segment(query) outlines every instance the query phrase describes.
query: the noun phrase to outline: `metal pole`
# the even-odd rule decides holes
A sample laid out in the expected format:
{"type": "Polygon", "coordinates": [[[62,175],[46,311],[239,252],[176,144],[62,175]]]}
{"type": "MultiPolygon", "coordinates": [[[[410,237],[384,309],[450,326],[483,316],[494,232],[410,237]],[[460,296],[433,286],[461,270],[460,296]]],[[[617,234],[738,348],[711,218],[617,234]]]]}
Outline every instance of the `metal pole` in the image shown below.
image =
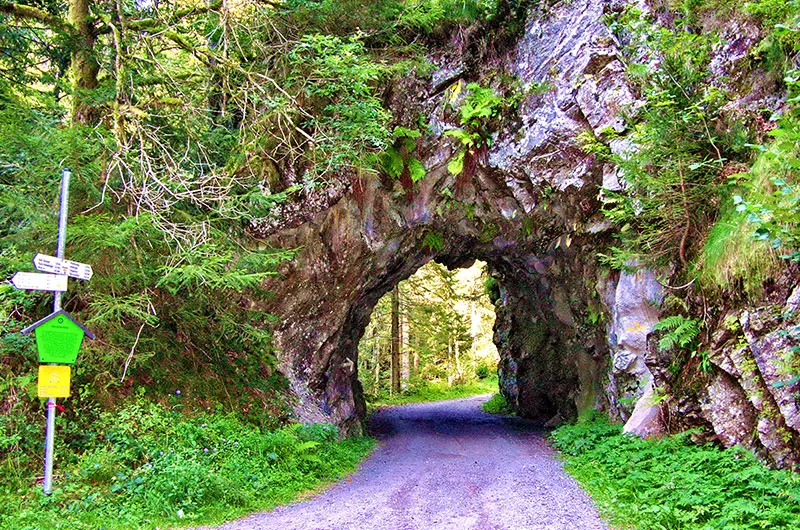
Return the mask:
{"type": "Polygon", "coordinates": [[[56,403],[56,398],[49,398],[47,404],[46,436],[45,453],[45,468],[44,493],[50,496],[52,489],[52,483],[54,448],[55,415],[56,403]]]}
{"type": "MultiPolygon", "coordinates": [[[[62,177],[60,201],[60,207],[58,233],[57,249],[56,258],[65,259],[66,230],[68,211],[69,189],[69,184],[71,175],[71,171],[66,168],[62,170],[62,177]]],[[[62,292],[55,292],[54,312],[61,309],[61,302],[62,292]]]]}
{"type": "MultiPolygon", "coordinates": [[[[52,493],[52,478],[53,464],[56,398],[49,398],[47,405],[46,441],[45,446],[45,466],[44,493],[48,495],[52,493]]],[[[71,174],[70,170],[65,168],[62,173],[57,250],[56,257],[64,259],[66,239],[66,228],[68,211],[69,189],[69,185],[71,174]]],[[[55,312],[61,309],[62,292],[55,292],[53,311],[55,312]]]]}

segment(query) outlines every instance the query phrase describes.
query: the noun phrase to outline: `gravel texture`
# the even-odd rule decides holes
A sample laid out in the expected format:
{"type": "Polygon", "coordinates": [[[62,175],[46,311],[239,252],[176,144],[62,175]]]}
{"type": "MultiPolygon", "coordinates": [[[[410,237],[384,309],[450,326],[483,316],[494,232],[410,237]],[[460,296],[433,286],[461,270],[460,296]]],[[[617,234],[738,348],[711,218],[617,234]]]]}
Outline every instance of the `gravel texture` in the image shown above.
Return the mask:
{"type": "Polygon", "coordinates": [[[220,527],[226,530],[414,530],[420,529],[451,530],[607,529],[589,498],[563,470],[545,439],[546,432],[521,419],[489,415],[480,410],[487,395],[464,399],[393,407],[378,411],[371,420],[371,431],[380,441],[380,446],[355,474],[315,498],[235,521],[220,527]]]}

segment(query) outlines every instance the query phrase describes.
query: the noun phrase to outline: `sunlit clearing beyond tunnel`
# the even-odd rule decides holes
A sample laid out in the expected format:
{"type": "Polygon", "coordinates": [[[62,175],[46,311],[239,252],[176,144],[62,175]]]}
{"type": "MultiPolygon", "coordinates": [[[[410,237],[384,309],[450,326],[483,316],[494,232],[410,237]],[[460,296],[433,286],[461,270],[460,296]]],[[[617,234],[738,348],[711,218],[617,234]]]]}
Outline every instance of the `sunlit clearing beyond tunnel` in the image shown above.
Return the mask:
{"type": "Polygon", "coordinates": [[[484,262],[478,261],[468,268],[449,270],[444,266],[431,261],[406,280],[400,282],[376,304],[365,332],[358,345],[359,375],[367,402],[388,402],[415,398],[419,400],[452,397],[497,391],[497,367],[499,356],[492,339],[495,316],[494,305],[490,296],[496,285],[484,262]]]}

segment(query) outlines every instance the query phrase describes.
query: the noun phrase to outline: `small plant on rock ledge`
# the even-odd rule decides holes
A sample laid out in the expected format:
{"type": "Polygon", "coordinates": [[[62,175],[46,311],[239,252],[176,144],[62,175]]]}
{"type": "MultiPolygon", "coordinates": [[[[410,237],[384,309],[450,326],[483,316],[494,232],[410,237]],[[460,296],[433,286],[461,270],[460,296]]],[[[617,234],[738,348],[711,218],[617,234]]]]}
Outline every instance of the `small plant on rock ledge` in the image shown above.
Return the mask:
{"type": "MultiPolygon", "coordinates": [[[[466,86],[467,91],[460,106],[460,123],[462,128],[446,131],[446,135],[454,137],[460,142],[462,149],[448,164],[448,172],[457,177],[463,173],[468,176],[472,174],[478,158],[485,155],[492,142],[492,130],[501,114],[505,101],[491,88],[485,88],[476,83],[471,83],[466,86]]],[[[457,98],[461,90],[461,80],[450,91],[451,101],[457,98]]]]}
{"type": "Polygon", "coordinates": [[[653,331],[666,331],[659,341],[658,345],[661,350],[666,350],[675,347],[686,350],[696,347],[697,339],[699,332],[699,321],[695,319],[686,317],[682,315],[674,315],[663,318],[653,326],[653,331]]]}
{"type": "MultiPolygon", "coordinates": [[[[708,375],[711,371],[711,363],[708,352],[699,350],[700,321],[678,314],[663,318],[653,326],[653,330],[664,332],[658,342],[659,349],[663,351],[672,349],[676,349],[682,352],[689,352],[691,359],[697,359],[701,371],[708,375]]],[[[675,378],[682,368],[684,360],[681,355],[676,355],[670,366],[670,371],[675,378]]]]}
{"type": "Polygon", "coordinates": [[[418,130],[398,126],[393,131],[394,143],[386,149],[382,155],[381,164],[385,173],[391,177],[399,180],[405,190],[410,194],[413,184],[425,177],[426,169],[420,160],[413,154],[417,147],[417,141],[423,134],[418,130]]]}

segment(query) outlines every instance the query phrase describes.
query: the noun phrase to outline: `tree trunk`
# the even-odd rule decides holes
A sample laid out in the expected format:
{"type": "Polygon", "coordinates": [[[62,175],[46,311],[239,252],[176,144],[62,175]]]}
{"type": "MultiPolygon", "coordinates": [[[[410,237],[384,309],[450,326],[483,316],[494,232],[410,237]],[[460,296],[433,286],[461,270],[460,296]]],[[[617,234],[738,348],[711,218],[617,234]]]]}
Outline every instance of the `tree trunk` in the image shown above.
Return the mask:
{"type": "Polygon", "coordinates": [[[376,341],[375,351],[374,353],[375,357],[374,374],[374,388],[373,392],[376,396],[380,392],[380,388],[381,364],[381,346],[379,337],[376,341]]]}
{"type": "Polygon", "coordinates": [[[98,75],[100,67],[95,57],[94,48],[96,41],[96,36],[93,29],[90,16],[89,0],[70,0],[68,18],[76,33],[77,39],[72,45],[71,56],[71,66],[73,82],[72,113],[72,124],[95,125],[99,119],[98,109],[92,104],[89,92],[95,89],[98,85],[98,75]]]}
{"type": "Polygon", "coordinates": [[[454,342],[454,355],[456,374],[456,381],[460,381],[462,376],[462,372],[460,360],[460,353],[459,342],[457,338],[454,342]]]}
{"type": "Polygon", "coordinates": [[[400,372],[400,333],[399,310],[399,305],[400,299],[399,288],[396,284],[392,291],[391,304],[391,388],[393,393],[399,393],[401,389],[400,372]]]}
{"type": "Polygon", "coordinates": [[[452,336],[448,333],[447,352],[447,378],[448,386],[452,386],[453,382],[453,374],[452,347],[452,336]]]}
{"type": "Polygon", "coordinates": [[[413,374],[418,375],[419,373],[419,352],[421,345],[420,341],[417,337],[416,343],[416,347],[413,352],[413,374]]]}
{"type": "Polygon", "coordinates": [[[381,357],[380,356],[380,349],[378,329],[378,323],[377,321],[373,327],[371,338],[372,342],[372,366],[374,375],[374,379],[370,393],[377,394],[379,390],[380,364],[381,357]]]}
{"type": "Polygon", "coordinates": [[[409,334],[410,328],[408,316],[407,312],[401,312],[400,316],[401,322],[400,330],[401,334],[401,365],[402,369],[401,374],[401,386],[404,391],[409,387],[410,374],[410,338],[409,334]]]}

